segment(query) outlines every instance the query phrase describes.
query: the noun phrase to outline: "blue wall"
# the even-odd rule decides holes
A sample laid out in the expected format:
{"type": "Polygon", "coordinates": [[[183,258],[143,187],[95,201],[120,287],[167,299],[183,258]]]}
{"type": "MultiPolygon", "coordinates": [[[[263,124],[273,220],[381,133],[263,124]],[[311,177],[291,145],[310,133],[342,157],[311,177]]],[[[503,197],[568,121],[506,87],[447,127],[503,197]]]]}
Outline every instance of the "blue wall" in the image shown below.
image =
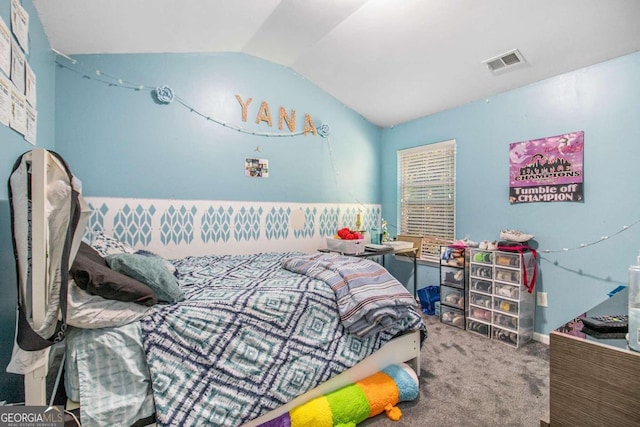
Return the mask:
{"type": "MultiPolygon", "coordinates": [[[[0,188],[0,296],[0,377],[0,401],[23,401],[23,383],[22,376],[5,373],[5,369],[10,359],[14,334],[17,292],[16,287],[15,264],[11,236],[10,217],[7,186],[3,184],[0,188]]],[[[37,146],[50,149],[54,148],[54,118],[55,74],[54,55],[51,50],[36,12],[30,0],[23,0],[21,4],[30,16],[29,27],[29,52],[27,59],[36,76],[38,121],[37,126],[37,146]]],[[[6,182],[16,159],[23,153],[33,148],[22,136],[8,127],[0,125],[0,175],[6,182]]],[[[10,0],[0,0],[0,15],[9,28],[11,28],[10,18],[11,4],[10,0]]]]}
{"type": "MultiPolygon", "coordinates": [[[[56,147],[83,181],[85,195],[96,196],[229,200],[287,201],[306,202],[349,202],[378,203],[379,146],[380,130],[305,79],[286,68],[257,58],[241,54],[149,54],[145,55],[84,55],[75,57],[90,79],[66,68],[59,68],[57,74],[56,147]],[[296,110],[298,131],[304,130],[304,114],[309,113],[317,126],[323,121],[330,125],[332,131],[328,140],[319,136],[269,137],[244,134],[209,121],[174,101],[167,105],[156,104],[150,90],[135,91],[103,84],[95,78],[95,70],[154,88],[165,84],[196,110],[218,120],[254,132],[284,133],[278,127],[278,112],[280,105],[288,112],[296,110]],[[244,161],[247,156],[269,159],[269,179],[252,179],[244,176],[244,161]],[[255,123],[262,100],[267,102],[273,119],[271,128],[266,122],[255,123]],[[254,98],[248,108],[247,122],[242,122],[242,110],[235,94],[245,100],[254,98]],[[338,175],[337,184],[334,178],[334,166],[338,175]]],[[[61,63],[72,65],[62,58],[61,63]]]]}
{"type": "MultiPolygon", "coordinates": [[[[498,239],[500,229],[515,228],[534,234],[538,249],[560,250],[560,253],[541,253],[540,272],[536,290],[548,293],[548,308],[537,308],[535,331],[546,334],[581,312],[607,298],[607,293],[618,285],[627,283],[627,267],[636,260],[640,244],[640,223],[617,235],[611,236],[640,219],[640,52],[560,76],[454,109],[382,130],[382,178],[381,183],[383,215],[392,224],[397,224],[397,179],[396,150],[451,139],[457,139],[457,238],[468,236],[475,241],[498,239]],[[584,130],[585,146],[584,161],[585,203],[539,203],[510,205],[508,201],[509,169],[508,147],[510,143],[584,130]],[[599,240],[606,235],[613,237],[584,248],[563,252],[562,248],[572,248],[599,240]]],[[[419,275],[421,285],[438,283],[437,268],[421,267],[419,275]]]]}

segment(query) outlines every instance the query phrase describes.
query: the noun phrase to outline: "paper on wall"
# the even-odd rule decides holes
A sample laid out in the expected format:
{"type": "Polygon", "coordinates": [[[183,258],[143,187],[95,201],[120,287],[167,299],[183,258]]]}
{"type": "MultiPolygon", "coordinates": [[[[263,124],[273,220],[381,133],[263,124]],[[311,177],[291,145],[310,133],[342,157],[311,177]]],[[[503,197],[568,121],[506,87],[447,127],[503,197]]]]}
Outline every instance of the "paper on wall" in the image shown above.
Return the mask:
{"type": "Polygon", "coordinates": [[[0,123],[4,124],[5,126],[9,126],[10,120],[11,119],[12,103],[11,93],[12,89],[12,84],[8,79],[1,75],[0,76],[0,123]]]}
{"type": "Polygon", "coordinates": [[[25,128],[24,139],[34,145],[36,145],[37,123],[37,111],[27,103],[25,103],[25,128]]]}
{"type": "Polygon", "coordinates": [[[12,0],[11,5],[11,24],[13,33],[24,51],[28,53],[28,39],[29,19],[29,15],[19,2],[18,0],[12,0]]]}
{"type": "Polygon", "coordinates": [[[35,74],[30,66],[28,62],[25,62],[25,94],[27,102],[34,108],[36,108],[36,78],[35,74]]]}
{"type": "Polygon", "coordinates": [[[1,17],[0,19],[0,68],[6,75],[8,77],[10,76],[11,68],[11,53],[12,37],[10,31],[1,17]]]}
{"type": "Polygon", "coordinates": [[[37,124],[37,110],[32,107],[27,103],[25,105],[25,130],[24,139],[30,143],[36,146],[37,124]]]}
{"type": "Polygon", "coordinates": [[[11,110],[10,127],[23,135],[26,133],[26,101],[24,95],[18,91],[19,90],[12,85],[11,96],[11,103],[12,105],[11,110]]]}
{"type": "Polygon", "coordinates": [[[11,80],[20,93],[24,94],[25,90],[25,66],[26,60],[24,55],[15,41],[16,40],[12,40],[11,65],[11,80]]]}

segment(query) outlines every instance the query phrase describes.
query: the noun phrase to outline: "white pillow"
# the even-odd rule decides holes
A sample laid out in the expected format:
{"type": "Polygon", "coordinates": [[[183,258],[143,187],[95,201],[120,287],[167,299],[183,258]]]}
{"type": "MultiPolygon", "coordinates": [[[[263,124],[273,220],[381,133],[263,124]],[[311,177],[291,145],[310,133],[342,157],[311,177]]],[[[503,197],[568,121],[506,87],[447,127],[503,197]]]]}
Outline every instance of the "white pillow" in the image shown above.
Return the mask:
{"type": "Polygon", "coordinates": [[[80,328],[91,329],[120,326],[136,321],[143,317],[151,307],[141,305],[137,303],[106,299],[97,295],[91,295],[77,286],[73,280],[69,280],[68,293],[67,324],[80,328]]]}

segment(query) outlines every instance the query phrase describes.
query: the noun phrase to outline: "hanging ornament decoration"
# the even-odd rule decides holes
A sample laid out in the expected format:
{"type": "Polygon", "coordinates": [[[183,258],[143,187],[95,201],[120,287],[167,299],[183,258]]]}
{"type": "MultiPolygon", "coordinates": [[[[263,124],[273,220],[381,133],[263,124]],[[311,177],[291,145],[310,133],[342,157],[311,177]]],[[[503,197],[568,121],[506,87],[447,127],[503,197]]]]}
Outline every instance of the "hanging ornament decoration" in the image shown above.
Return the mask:
{"type": "Polygon", "coordinates": [[[156,88],[155,90],[155,94],[158,101],[165,104],[168,104],[172,102],[174,98],[174,94],[172,90],[169,86],[165,85],[164,86],[156,88]]]}
{"type": "Polygon", "coordinates": [[[316,128],[318,135],[319,135],[324,138],[326,138],[330,135],[331,131],[330,126],[326,123],[322,123],[316,128]]]}

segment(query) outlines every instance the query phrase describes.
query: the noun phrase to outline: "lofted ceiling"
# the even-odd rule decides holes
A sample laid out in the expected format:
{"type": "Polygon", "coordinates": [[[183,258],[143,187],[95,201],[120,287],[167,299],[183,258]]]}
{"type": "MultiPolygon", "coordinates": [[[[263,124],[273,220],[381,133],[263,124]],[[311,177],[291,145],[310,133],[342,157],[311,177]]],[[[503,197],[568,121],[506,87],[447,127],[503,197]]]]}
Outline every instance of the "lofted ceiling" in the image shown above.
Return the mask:
{"type": "Polygon", "coordinates": [[[550,77],[640,50],[640,0],[241,0],[33,0],[51,46],[63,54],[241,52],[287,66],[375,124],[387,127],[488,97],[550,77]],[[483,61],[496,57],[517,48],[525,62],[492,73],[483,61]]]}

